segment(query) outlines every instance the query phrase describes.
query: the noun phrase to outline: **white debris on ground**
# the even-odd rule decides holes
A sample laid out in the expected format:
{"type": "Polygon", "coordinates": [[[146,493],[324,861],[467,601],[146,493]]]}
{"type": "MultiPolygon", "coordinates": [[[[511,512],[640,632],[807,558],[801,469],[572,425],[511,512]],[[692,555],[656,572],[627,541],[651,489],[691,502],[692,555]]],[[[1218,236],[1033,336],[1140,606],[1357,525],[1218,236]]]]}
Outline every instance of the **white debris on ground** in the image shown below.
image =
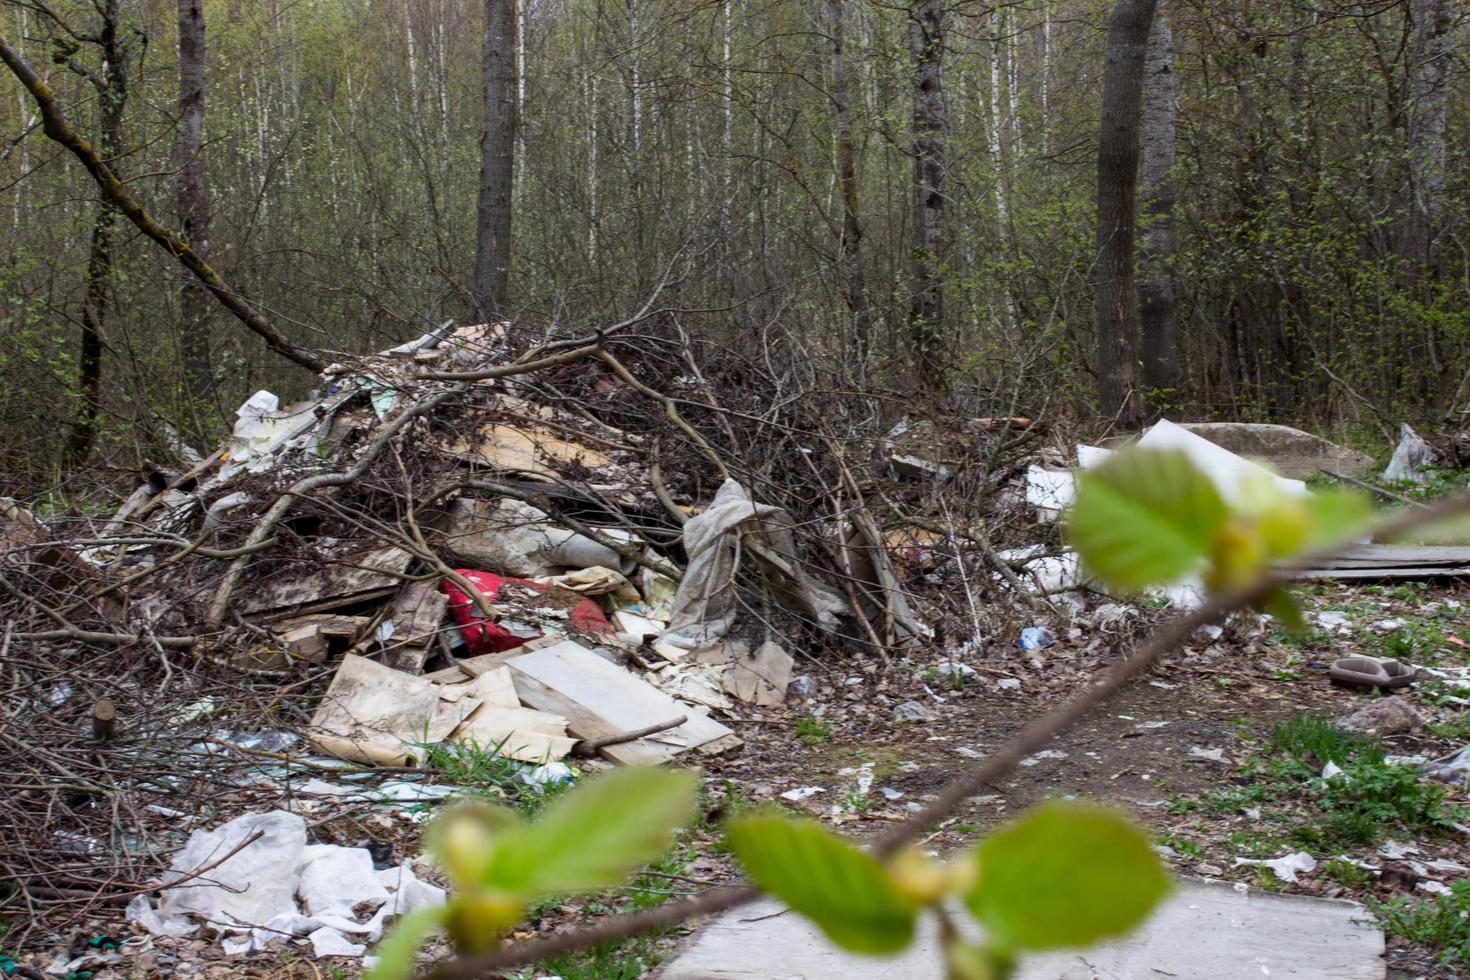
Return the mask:
{"type": "Polygon", "coordinates": [[[203,930],[218,937],[226,955],[243,955],[304,936],[315,956],[359,956],[380,937],[391,918],[444,903],[445,890],[418,878],[411,862],[383,869],[376,869],[368,849],[307,843],[307,825],[300,815],[279,810],[242,815],[214,829],[194,831],[159,885],[162,895],[156,906],[145,894],[133,897],[124,917],[154,936],[178,938],[203,930]]]}
{"type": "Polygon", "coordinates": [[[1313,872],[1317,866],[1316,860],[1307,852],[1295,852],[1276,859],[1262,859],[1234,858],[1235,866],[1258,865],[1269,869],[1281,882],[1296,883],[1298,874],[1313,872]]]}

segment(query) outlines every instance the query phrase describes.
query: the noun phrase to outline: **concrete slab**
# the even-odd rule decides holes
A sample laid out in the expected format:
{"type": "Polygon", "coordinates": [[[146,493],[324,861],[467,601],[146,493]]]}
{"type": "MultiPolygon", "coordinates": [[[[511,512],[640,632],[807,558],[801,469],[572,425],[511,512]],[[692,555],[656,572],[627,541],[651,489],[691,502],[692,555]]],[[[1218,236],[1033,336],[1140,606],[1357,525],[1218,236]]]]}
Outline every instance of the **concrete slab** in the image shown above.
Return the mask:
{"type": "MultiPolygon", "coordinates": [[[[1195,980],[1240,980],[1252,977],[1303,980],[1385,980],[1383,933],[1365,922],[1368,914],[1356,903],[1271,894],[1253,888],[1242,892],[1229,883],[1187,879],[1144,928],[1125,939],[1088,949],[1025,958],[1015,980],[1138,980],[1173,977],[1195,980]]],[[[662,980],[936,980],[944,975],[933,920],[924,922],[917,942],[902,956],[887,958],[859,957],[833,949],[802,917],[783,912],[779,903],[765,900],[728,912],[692,936],[683,950],[656,975],[662,980]]]]}

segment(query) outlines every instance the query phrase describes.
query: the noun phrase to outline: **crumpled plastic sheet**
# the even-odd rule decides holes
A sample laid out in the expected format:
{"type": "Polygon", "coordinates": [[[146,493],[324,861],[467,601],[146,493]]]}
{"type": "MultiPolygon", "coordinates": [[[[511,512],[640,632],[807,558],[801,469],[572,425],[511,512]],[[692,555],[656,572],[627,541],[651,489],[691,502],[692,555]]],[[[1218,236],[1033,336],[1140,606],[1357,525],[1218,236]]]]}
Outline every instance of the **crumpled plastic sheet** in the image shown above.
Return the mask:
{"type": "Polygon", "coordinates": [[[1285,882],[1296,883],[1298,873],[1309,873],[1317,868],[1317,863],[1311,855],[1304,852],[1295,852],[1276,859],[1259,859],[1235,858],[1235,866],[1250,865],[1257,865],[1269,868],[1278,879],[1285,882]]]}
{"type": "Polygon", "coordinates": [[[794,581],[782,583],[785,599],[830,632],[837,628],[839,617],[848,607],[836,593],[807,576],[796,559],[795,545],[790,530],[794,523],[785,510],[771,505],[753,503],[740,483],[730,478],[722,484],[709,508],[687,521],[682,532],[689,563],[670,608],[670,627],[659,639],[680,647],[702,650],[728,633],[736,618],[735,570],[742,536],[747,535],[786,562],[796,572],[794,581]]]}
{"type": "Polygon", "coordinates": [[[307,937],[315,956],[359,956],[382,935],[387,918],[444,903],[445,890],[419,879],[408,861],[396,868],[375,871],[367,849],[306,843],[306,825],[301,816],[283,811],[245,814],[213,830],[196,831],[175,858],[161,888],[165,891],[156,909],[146,896],[136,896],[127,907],[125,918],[155,936],[179,937],[193,934],[202,924],[221,935],[223,950],[230,955],[248,954],[293,937],[307,937]],[[239,847],[238,851],[218,865],[192,878],[186,877],[239,847]],[[357,921],[357,908],[377,906],[368,921],[357,921]],[[262,836],[246,846],[239,846],[258,831],[262,836]]]}

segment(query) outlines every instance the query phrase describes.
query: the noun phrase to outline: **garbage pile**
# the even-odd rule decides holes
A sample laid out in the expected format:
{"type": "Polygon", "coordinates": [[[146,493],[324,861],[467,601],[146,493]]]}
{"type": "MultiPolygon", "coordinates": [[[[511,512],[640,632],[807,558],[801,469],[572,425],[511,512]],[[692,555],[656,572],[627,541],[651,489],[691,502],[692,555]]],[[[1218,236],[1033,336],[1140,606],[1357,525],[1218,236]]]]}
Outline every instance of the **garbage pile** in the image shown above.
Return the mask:
{"type": "Polygon", "coordinates": [[[412,763],[428,744],[475,742],[537,764],[564,758],[574,744],[617,737],[684,715],[693,720],[600,749],[604,757],[662,759],[684,749],[737,748],[740,741],[704,713],[780,703],[793,661],[767,627],[741,631],[741,575],[758,572],[763,598],[813,631],[839,634],[854,610],[839,590],[808,570],[792,517],[779,507],[753,500],[741,482],[727,477],[708,502],[670,488],[646,466],[642,436],[619,429],[495,376],[516,369],[504,350],[505,324],[437,330],[373,357],[327,368],[313,397],[285,408],[266,390],[241,404],[230,443],[183,473],[154,469],[75,560],[94,576],[122,575],[110,594],[127,604],[105,628],[217,652],[242,669],[286,676],[311,664],[341,664],[307,731],[318,749],[341,758],[377,764],[412,763]],[[620,694],[604,712],[594,695],[620,694]]]}
{"type": "MultiPolygon", "coordinates": [[[[45,844],[0,852],[0,872],[81,903],[100,893],[96,865],[110,861],[115,887],[148,890],[190,872],[188,832],[226,832],[220,821],[349,800],[405,818],[403,796],[438,797],[422,776],[447,754],[483,754],[510,761],[527,787],[572,779],[572,765],[642,765],[722,755],[742,748],[737,729],[818,688],[811,676],[796,677],[794,656],[870,655],[873,669],[940,656],[936,676],[958,685],[988,658],[1038,664],[1078,638],[1068,607],[1094,604],[1094,631],[1117,633],[1138,611],[1085,593],[1075,557],[1059,546],[1056,519],[1070,501],[1073,458],[1042,446],[1045,426],[1027,417],[881,420],[742,403],[722,415],[694,368],[661,378],[674,397],[643,381],[600,340],[516,354],[506,324],[439,328],[398,347],[327,368],[311,396],[291,405],[262,390],[239,406],[229,443],[211,454],[175,447],[182,465],[147,465],[125,503],[110,515],[52,520],[0,499],[0,601],[16,688],[39,692],[14,715],[28,726],[23,740],[0,728],[35,766],[34,782],[0,806],[0,839],[45,844]],[[372,789],[340,782],[367,771],[401,780],[372,789]],[[271,726],[236,724],[245,705],[271,726]]],[[[303,860],[266,918],[243,929],[219,929],[216,912],[135,902],[131,918],[157,935],[186,927],[175,915],[207,920],[235,951],[251,950],[259,927],[337,950],[372,942],[374,917],[334,918],[305,902],[303,860]]],[[[1143,443],[1182,447],[1227,488],[1260,468],[1219,444],[1230,438],[1249,448],[1268,426],[1207,432],[1160,422],[1143,443]]],[[[1304,469],[1276,479],[1294,493],[1314,464],[1361,476],[1362,460],[1302,433],[1279,434],[1304,469]]],[[[1455,569],[1458,556],[1347,555],[1342,574],[1390,566],[1455,569]]],[[[937,717],[929,703],[877,694],[872,700],[893,723],[927,724],[937,717]]],[[[1074,462],[1092,466],[1107,449],[1080,446],[1074,462]]],[[[993,688],[1013,693],[1023,682],[1003,670],[993,688]]]]}
{"type": "MultiPolygon", "coordinates": [[[[27,787],[0,803],[0,876],[28,882],[19,903],[43,894],[83,908],[119,889],[151,889],[194,827],[215,827],[222,817],[299,798],[300,775],[340,764],[385,769],[423,765],[431,752],[478,752],[521,763],[528,786],[569,778],[566,763],[645,764],[738,751],[743,742],[726,723],[782,705],[793,673],[793,654],[920,631],[900,596],[881,542],[866,554],[863,532],[794,516],[736,477],[695,429],[682,434],[600,342],[517,360],[504,324],[439,329],[398,347],[327,368],[310,397],[291,405],[263,390],[239,406],[229,443],[211,454],[175,446],[180,465],[145,464],[136,487],[111,515],[45,519],[15,501],[0,500],[0,602],[7,615],[2,648],[17,687],[36,694],[0,722],[0,739],[24,735],[27,787]],[[613,425],[588,406],[607,405],[636,418],[619,400],[653,405],[643,431],[613,425]],[[863,559],[869,579],[844,581],[839,562],[863,559]],[[823,543],[846,530],[858,538],[836,558],[823,543]]],[[[363,933],[337,926],[331,946],[361,945],[363,933]]]]}

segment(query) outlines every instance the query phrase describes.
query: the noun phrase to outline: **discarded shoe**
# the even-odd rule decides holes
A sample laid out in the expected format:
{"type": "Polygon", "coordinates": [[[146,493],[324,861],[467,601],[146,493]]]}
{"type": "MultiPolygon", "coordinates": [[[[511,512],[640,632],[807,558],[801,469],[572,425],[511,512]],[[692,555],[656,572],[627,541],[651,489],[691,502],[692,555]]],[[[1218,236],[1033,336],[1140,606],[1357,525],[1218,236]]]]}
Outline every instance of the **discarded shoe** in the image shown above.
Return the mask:
{"type": "Polygon", "coordinates": [[[1418,669],[1393,658],[1377,658],[1360,655],[1339,659],[1329,667],[1329,676],[1332,682],[1337,684],[1394,689],[1406,686],[1414,681],[1418,669]]]}

